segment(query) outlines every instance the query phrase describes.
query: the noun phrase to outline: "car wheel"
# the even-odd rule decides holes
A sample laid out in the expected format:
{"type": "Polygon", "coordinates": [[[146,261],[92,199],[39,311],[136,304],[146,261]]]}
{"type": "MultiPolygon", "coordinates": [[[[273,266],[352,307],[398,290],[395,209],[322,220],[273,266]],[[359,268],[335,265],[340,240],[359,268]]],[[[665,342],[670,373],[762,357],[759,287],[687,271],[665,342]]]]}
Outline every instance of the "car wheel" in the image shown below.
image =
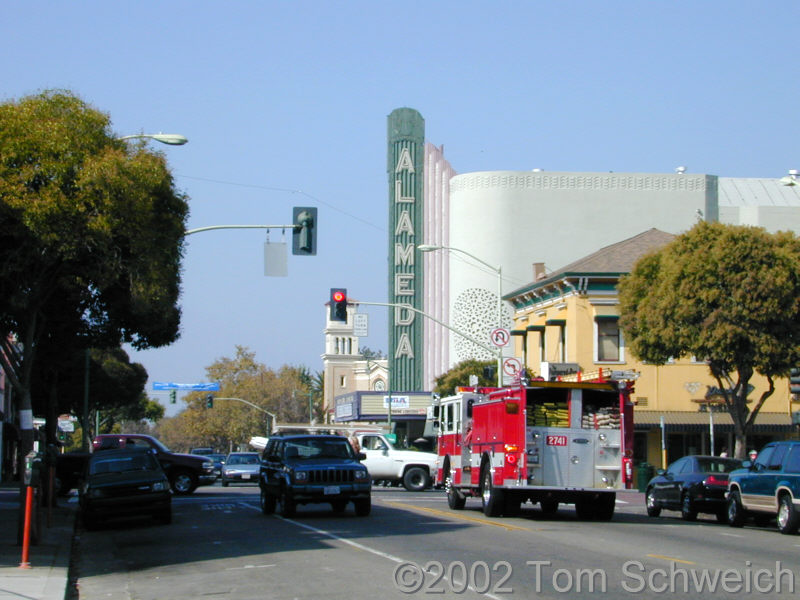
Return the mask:
{"type": "Polygon", "coordinates": [[[777,518],[777,524],[781,533],[786,534],[792,534],[796,532],[800,523],[798,513],[795,509],[790,494],[784,494],[780,497],[777,518]]]}
{"type": "Polygon", "coordinates": [[[197,478],[191,473],[187,471],[179,471],[172,475],[171,486],[174,492],[179,495],[185,495],[190,494],[197,488],[197,478]]]}
{"type": "Polygon", "coordinates": [[[736,490],[730,491],[727,507],[727,516],[728,524],[733,527],[742,527],[744,523],[744,509],[741,503],[739,492],[736,490]]]}
{"type": "Polygon", "coordinates": [[[486,516],[497,517],[501,515],[504,504],[502,491],[495,489],[492,482],[492,476],[490,467],[485,465],[482,472],[482,483],[481,494],[483,511],[486,516]]]}
{"type": "Polygon", "coordinates": [[[260,504],[262,512],[265,515],[273,514],[275,512],[276,504],[276,500],[274,496],[267,494],[262,488],[260,495],[260,504]]]}
{"type": "Polygon", "coordinates": [[[280,498],[281,510],[280,512],[281,516],[288,518],[294,516],[296,508],[295,502],[289,497],[287,491],[283,490],[280,498]]]}
{"type": "Polygon", "coordinates": [[[683,495],[681,505],[681,515],[684,520],[689,521],[695,521],[697,518],[697,512],[694,507],[690,494],[688,492],[683,495]]]}
{"type": "Polygon", "coordinates": [[[428,473],[420,467],[410,467],[405,473],[403,477],[403,485],[407,491],[412,491],[416,492],[423,491],[430,485],[430,478],[428,473]]]}
{"type": "Polygon", "coordinates": [[[653,488],[649,488],[646,493],[646,505],[647,513],[649,517],[658,517],[661,512],[661,507],[657,505],[653,488]]]}
{"type": "Polygon", "coordinates": [[[371,497],[359,499],[353,501],[356,515],[360,517],[364,517],[369,515],[371,511],[371,497]]]}

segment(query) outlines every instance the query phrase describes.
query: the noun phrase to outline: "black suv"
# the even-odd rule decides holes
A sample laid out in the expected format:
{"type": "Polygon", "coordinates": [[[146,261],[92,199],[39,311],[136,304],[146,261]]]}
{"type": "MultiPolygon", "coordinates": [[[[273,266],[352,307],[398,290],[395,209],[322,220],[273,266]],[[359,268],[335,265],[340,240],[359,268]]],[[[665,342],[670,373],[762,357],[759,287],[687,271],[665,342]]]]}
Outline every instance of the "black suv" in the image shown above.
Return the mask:
{"type": "Polygon", "coordinates": [[[289,435],[277,437],[271,437],[262,455],[259,480],[261,495],[261,506],[263,514],[272,514],[280,504],[280,514],[286,517],[293,516],[297,504],[318,503],[330,503],[333,510],[338,513],[343,512],[348,502],[353,501],[357,516],[367,516],[371,509],[371,479],[366,467],[359,462],[365,455],[355,453],[346,437],[335,435],[289,435]]]}
{"type": "Polygon", "coordinates": [[[758,523],[776,522],[781,533],[788,534],[795,533],[800,525],[800,441],[780,441],[768,444],[759,452],[754,462],[744,461],[742,469],[732,471],[729,476],[728,493],[728,521],[732,527],[741,527],[748,516],[753,516],[758,523]]]}

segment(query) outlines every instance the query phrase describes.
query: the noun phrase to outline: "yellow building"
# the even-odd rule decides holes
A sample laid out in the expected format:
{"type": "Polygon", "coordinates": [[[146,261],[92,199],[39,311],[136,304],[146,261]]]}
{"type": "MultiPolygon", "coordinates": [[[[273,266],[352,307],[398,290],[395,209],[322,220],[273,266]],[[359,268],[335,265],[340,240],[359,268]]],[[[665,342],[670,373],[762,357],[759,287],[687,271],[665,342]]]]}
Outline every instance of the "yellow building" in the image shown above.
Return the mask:
{"type": "MultiPolygon", "coordinates": [[[[522,361],[531,377],[550,379],[579,371],[587,375],[599,371],[632,370],[640,374],[635,384],[635,464],[646,462],[659,467],[688,454],[718,454],[725,449],[732,453],[734,437],[731,417],[725,411],[717,385],[705,362],[683,358],[662,366],[640,363],[626,350],[624,337],[618,323],[620,314],[616,285],[620,277],[629,272],[640,257],[669,243],[676,236],[651,228],[642,234],[603,248],[554,272],[545,273],[543,264],[534,264],[534,282],[503,297],[514,307],[512,336],[515,341],[515,355],[522,361]]],[[[794,431],[791,418],[792,402],[788,380],[778,380],[773,394],[760,410],[753,433],[748,438],[748,446],[757,449],[770,440],[788,438],[794,431]]],[[[766,387],[766,380],[756,375],[751,382],[753,388],[749,396],[754,403],[766,387]]]]}

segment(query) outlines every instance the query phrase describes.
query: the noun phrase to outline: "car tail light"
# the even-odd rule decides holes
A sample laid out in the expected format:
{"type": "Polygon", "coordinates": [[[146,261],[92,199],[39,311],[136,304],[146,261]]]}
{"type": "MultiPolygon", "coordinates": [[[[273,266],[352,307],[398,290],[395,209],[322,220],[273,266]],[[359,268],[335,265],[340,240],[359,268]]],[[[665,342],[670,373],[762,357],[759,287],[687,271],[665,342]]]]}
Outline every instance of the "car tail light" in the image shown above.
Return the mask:
{"type": "Polygon", "coordinates": [[[710,475],[705,478],[703,483],[707,486],[718,486],[727,487],[728,483],[728,476],[722,477],[715,475],[710,475]]]}

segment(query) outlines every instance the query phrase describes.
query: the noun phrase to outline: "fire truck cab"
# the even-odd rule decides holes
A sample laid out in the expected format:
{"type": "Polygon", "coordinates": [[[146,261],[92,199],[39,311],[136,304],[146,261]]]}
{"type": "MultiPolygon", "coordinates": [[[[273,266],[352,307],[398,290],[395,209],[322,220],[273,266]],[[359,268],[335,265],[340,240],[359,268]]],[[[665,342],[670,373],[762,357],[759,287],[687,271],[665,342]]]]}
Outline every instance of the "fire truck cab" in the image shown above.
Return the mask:
{"type": "Polygon", "coordinates": [[[554,513],[560,504],[574,504],[579,519],[609,520],[613,517],[617,491],[632,488],[633,405],[629,399],[633,388],[629,380],[603,379],[602,374],[597,379],[571,381],[532,381],[505,388],[462,388],[453,396],[438,401],[439,435],[436,483],[445,487],[450,508],[458,510],[464,508],[467,497],[481,497],[483,513],[489,516],[514,515],[524,502],[538,503],[544,513],[554,513]]]}

